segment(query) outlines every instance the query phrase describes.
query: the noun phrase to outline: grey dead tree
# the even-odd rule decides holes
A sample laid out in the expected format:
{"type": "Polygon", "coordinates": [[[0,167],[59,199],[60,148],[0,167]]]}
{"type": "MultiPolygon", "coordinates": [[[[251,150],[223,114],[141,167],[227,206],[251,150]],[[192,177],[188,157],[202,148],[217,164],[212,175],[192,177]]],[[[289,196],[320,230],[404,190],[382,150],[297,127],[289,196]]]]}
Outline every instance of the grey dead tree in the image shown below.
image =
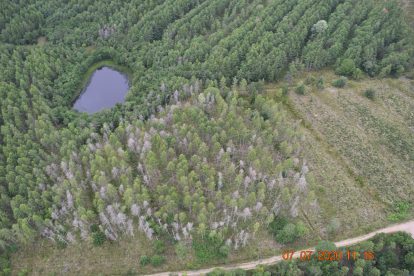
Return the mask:
{"type": "Polygon", "coordinates": [[[110,36],[114,34],[116,30],[116,26],[114,25],[111,26],[105,25],[99,29],[98,33],[100,38],[104,39],[108,39],[110,36]]]}

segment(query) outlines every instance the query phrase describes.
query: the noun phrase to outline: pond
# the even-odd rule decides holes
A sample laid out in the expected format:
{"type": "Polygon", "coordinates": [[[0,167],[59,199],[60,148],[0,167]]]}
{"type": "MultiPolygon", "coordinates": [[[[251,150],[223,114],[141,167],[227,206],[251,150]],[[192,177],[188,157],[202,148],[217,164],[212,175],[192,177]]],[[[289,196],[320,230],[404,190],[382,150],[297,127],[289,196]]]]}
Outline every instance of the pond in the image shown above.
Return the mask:
{"type": "Polygon", "coordinates": [[[75,110],[91,114],[113,107],[118,103],[124,103],[126,95],[129,89],[129,83],[126,75],[108,67],[102,67],[94,72],[89,81],[87,86],[78,98],[73,106],[75,110]]]}

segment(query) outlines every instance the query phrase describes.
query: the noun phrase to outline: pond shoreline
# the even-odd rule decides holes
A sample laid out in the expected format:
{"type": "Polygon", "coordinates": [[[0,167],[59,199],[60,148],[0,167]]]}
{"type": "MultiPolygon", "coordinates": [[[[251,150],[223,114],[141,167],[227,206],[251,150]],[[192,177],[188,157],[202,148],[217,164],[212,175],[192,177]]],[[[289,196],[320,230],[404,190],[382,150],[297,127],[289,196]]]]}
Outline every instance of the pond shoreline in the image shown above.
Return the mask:
{"type": "Polygon", "coordinates": [[[109,59],[105,59],[98,62],[93,63],[88,69],[85,73],[83,73],[76,90],[77,92],[76,96],[72,99],[71,104],[72,108],[76,102],[82,95],[85,91],[89,84],[94,73],[98,70],[103,68],[104,67],[108,67],[119,72],[127,77],[129,87],[131,86],[132,72],[132,70],[126,66],[117,64],[114,61],[109,59]]]}
{"type": "Polygon", "coordinates": [[[85,112],[91,115],[107,109],[111,109],[118,104],[124,103],[127,94],[131,86],[130,81],[129,74],[125,72],[127,70],[123,70],[118,66],[108,65],[108,61],[97,63],[90,67],[84,78],[81,92],[74,101],[72,105],[73,109],[79,112],[85,112]]]}

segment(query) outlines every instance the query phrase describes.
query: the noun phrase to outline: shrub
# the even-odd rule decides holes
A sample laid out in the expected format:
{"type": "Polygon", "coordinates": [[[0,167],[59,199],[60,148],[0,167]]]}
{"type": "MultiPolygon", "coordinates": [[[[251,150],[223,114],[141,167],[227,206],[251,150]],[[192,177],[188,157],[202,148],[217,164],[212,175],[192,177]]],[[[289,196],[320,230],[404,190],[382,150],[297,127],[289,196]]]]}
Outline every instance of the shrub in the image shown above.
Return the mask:
{"type": "Polygon", "coordinates": [[[297,222],[295,227],[296,227],[295,229],[297,238],[301,238],[308,234],[309,230],[302,221],[298,221],[300,222],[297,222]]]}
{"type": "Polygon", "coordinates": [[[57,248],[62,249],[66,248],[67,246],[67,242],[65,240],[61,239],[57,239],[56,243],[57,247],[57,248]]]}
{"type": "Polygon", "coordinates": [[[365,89],[364,96],[367,98],[371,100],[374,100],[376,92],[374,91],[376,90],[371,89],[367,89],[366,91],[365,89]]]}
{"type": "Polygon", "coordinates": [[[409,217],[411,208],[412,208],[409,202],[398,202],[394,204],[394,208],[393,213],[389,215],[388,219],[393,222],[395,222],[407,219],[409,217]]]}
{"type": "Polygon", "coordinates": [[[295,61],[289,64],[288,73],[287,75],[288,79],[291,79],[292,77],[296,77],[299,73],[303,71],[305,67],[303,63],[298,60],[295,61]]]}
{"type": "Polygon", "coordinates": [[[413,271],[414,271],[414,252],[411,252],[407,254],[404,259],[406,265],[413,271]]]}
{"type": "Polygon", "coordinates": [[[94,246],[100,246],[105,242],[106,238],[105,234],[101,231],[98,230],[98,231],[92,233],[92,242],[94,246]]]}
{"type": "Polygon", "coordinates": [[[269,225],[269,232],[272,233],[275,238],[275,240],[281,243],[291,243],[307,234],[308,230],[302,222],[298,222],[297,224],[291,223],[284,217],[276,217],[269,225]]]}
{"type": "Polygon", "coordinates": [[[321,90],[324,89],[324,79],[325,78],[321,77],[317,80],[316,87],[321,90]]]}
{"type": "Polygon", "coordinates": [[[289,92],[289,89],[288,85],[284,84],[286,85],[283,85],[282,90],[282,96],[287,96],[289,92]]]}
{"type": "Polygon", "coordinates": [[[297,224],[289,223],[284,226],[282,230],[278,232],[276,236],[276,240],[281,243],[291,243],[301,238],[307,234],[308,233],[308,229],[306,227],[302,222],[298,222],[297,224]]]}
{"type": "Polygon", "coordinates": [[[230,251],[230,247],[226,245],[222,245],[219,249],[219,254],[223,257],[227,257],[229,255],[230,251]]]}
{"type": "Polygon", "coordinates": [[[339,230],[341,225],[340,221],[336,218],[332,218],[329,223],[329,224],[327,228],[328,232],[332,234],[335,233],[339,230]]]}
{"type": "Polygon", "coordinates": [[[212,260],[222,259],[227,257],[227,253],[225,249],[221,247],[225,244],[224,243],[222,237],[218,234],[210,235],[202,239],[201,238],[193,239],[193,247],[197,258],[200,263],[204,263],[208,262],[212,260]]]}
{"type": "Polygon", "coordinates": [[[139,275],[137,273],[134,269],[130,269],[123,275],[128,276],[132,276],[139,275]]]}
{"type": "Polygon", "coordinates": [[[344,59],[339,65],[336,69],[336,73],[339,75],[351,77],[355,75],[357,70],[354,60],[350,59],[344,59]]]}
{"type": "Polygon", "coordinates": [[[316,78],[313,76],[308,76],[305,81],[305,85],[312,85],[316,83],[316,78]]]}
{"type": "Polygon", "coordinates": [[[4,254],[2,255],[4,256],[0,255],[0,275],[11,275],[10,260],[8,255],[4,254]]]}
{"type": "Polygon", "coordinates": [[[302,84],[300,85],[295,88],[295,92],[300,95],[304,95],[305,93],[305,88],[304,84],[302,84]]]}
{"type": "Polygon", "coordinates": [[[295,241],[296,239],[296,228],[294,224],[292,223],[288,223],[276,236],[276,240],[281,243],[285,244],[286,243],[290,243],[295,241]]]}
{"type": "Polygon", "coordinates": [[[154,245],[154,250],[156,254],[163,254],[165,251],[165,243],[161,240],[155,240],[154,245]]]}
{"type": "Polygon", "coordinates": [[[26,269],[22,269],[24,270],[19,271],[17,275],[20,276],[24,276],[29,275],[29,271],[26,269]]]}
{"type": "Polygon", "coordinates": [[[151,257],[151,264],[155,267],[157,267],[161,265],[165,262],[165,257],[163,256],[157,255],[155,255],[151,257]]]}
{"type": "Polygon", "coordinates": [[[363,75],[363,71],[361,69],[357,68],[354,73],[353,76],[353,77],[355,80],[359,80],[361,79],[363,75]]]}
{"type": "Polygon", "coordinates": [[[11,275],[11,268],[3,268],[2,272],[1,270],[0,272],[4,274],[0,274],[1,275],[11,275]]]}
{"type": "Polygon", "coordinates": [[[178,257],[178,258],[183,259],[185,259],[187,257],[188,253],[188,249],[184,244],[179,242],[175,247],[175,252],[178,257]]]}
{"type": "Polygon", "coordinates": [[[347,79],[346,77],[342,77],[338,79],[333,81],[332,84],[334,87],[341,88],[345,87],[347,83],[347,79]]]}
{"type": "Polygon", "coordinates": [[[272,236],[276,236],[279,231],[288,223],[288,221],[285,217],[279,216],[277,218],[276,216],[270,224],[269,224],[268,228],[270,233],[274,235],[272,236]]]}
{"type": "Polygon", "coordinates": [[[96,224],[92,224],[90,227],[91,232],[96,232],[100,230],[98,225],[96,224]]]}
{"type": "Polygon", "coordinates": [[[145,255],[144,255],[140,257],[140,261],[139,261],[141,266],[145,266],[149,264],[151,261],[150,257],[149,257],[145,255]]]}

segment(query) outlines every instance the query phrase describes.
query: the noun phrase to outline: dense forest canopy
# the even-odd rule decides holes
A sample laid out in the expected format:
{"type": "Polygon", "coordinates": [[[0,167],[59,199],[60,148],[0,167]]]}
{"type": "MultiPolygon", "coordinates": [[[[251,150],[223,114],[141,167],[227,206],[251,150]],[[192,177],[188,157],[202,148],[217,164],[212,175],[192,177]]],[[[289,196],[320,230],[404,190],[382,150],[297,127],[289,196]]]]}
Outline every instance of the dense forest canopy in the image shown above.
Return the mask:
{"type": "MultiPolygon", "coordinates": [[[[412,33],[403,18],[401,9],[395,1],[353,0],[174,0],[83,1],[32,0],[28,1],[1,1],[0,10],[0,249],[4,252],[18,244],[31,242],[41,236],[63,245],[91,239],[96,243],[141,231],[151,240],[154,236],[177,242],[191,239],[203,258],[210,258],[201,244],[207,239],[224,257],[229,249],[242,246],[252,239],[259,228],[270,224],[278,216],[296,218],[301,208],[317,208],[317,202],[306,180],[308,169],[301,155],[300,134],[295,127],[286,125],[283,111],[276,104],[256,95],[258,85],[251,82],[278,80],[299,64],[309,70],[333,66],[339,73],[357,78],[365,73],[371,76],[400,75],[413,64],[412,33]],[[84,75],[94,63],[106,60],[131,68],[132,85],[125,104],[90,117],[72,110],[71,105],[80,93],[84,75]]],[[[306,232],[301,222],[294,222],[283,228],[289,240],[306,232]]]]}

